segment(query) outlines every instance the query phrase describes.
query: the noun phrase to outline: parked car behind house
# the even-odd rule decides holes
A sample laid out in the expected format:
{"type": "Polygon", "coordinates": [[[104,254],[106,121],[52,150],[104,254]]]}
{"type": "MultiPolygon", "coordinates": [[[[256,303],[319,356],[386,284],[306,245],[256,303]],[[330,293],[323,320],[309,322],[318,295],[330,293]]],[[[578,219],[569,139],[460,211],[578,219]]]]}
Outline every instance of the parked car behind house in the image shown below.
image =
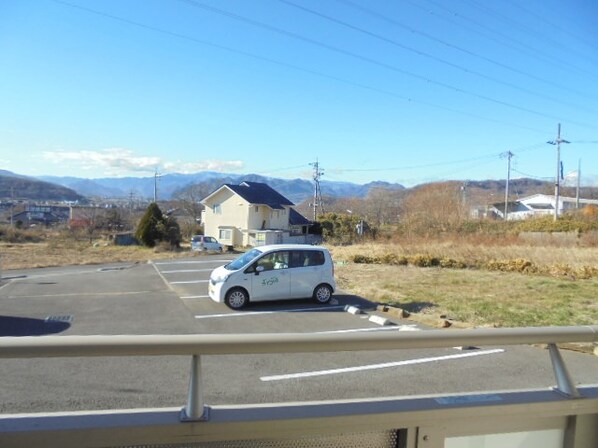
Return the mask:
{"type": "Polygon", "coordinates": [[[194,251],[215,251],[222,252],[223,246],[214,238],[209,236],[199,235],[194,235],[191,239],[191,249],[194,251]]]}

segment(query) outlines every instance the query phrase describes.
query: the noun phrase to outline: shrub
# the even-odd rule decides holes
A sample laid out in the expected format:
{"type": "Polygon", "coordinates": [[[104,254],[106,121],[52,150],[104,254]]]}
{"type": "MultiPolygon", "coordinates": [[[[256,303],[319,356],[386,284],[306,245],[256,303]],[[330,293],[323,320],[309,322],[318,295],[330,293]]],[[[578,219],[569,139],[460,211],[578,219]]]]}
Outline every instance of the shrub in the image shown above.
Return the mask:
{"type": "Polygon", "coordinates": [[[356,254],[351,257],[351,261],[355,263],[362,264],[371,264],[376,263],[376,257],[372,257],[360,254],[356,254]]]}
{"type": "Polygon", "coordinates": [[[21,229],[9,226],[2,226],[0,229],[0,240],[9,243],[33,243],[42,241],[44,238],[44,234],[40,231],[37,230],[21,229]]]}
{"type": "Polygon", "coordinates": [[[416,254],[408,257],[409,263],[415,266],[422,267],[432,267],[440,265],[440,259],[436,257],[426,254],[416,254]]]}
{"type": "Polygon", "coordinates": [[[383,264],[394,265],[403,265],[403,266],[408,264],[408,260],[406,256],[398,255],[394,253],[386,253],[380,258],[380,262],[383,264]]]}
{"type": "Polygon", "coordinates": [[[439,262],[440,267],[444,268],[459,269],[464,269],[468,267],[466,263],[464,261],[452,259],[453,258],[451,258],[444,257],[440,259],[440,264],[439,262]]]}
{"type": "Polygon", "coordinates": [[[494,270],[507,272],[511,272],[528,273],[535,272],[538,270],[535,266],[531,261],[524,259],[514,259],[510,260],[491,260],[487,262],[484,267],[489,270],[494,270]]]}

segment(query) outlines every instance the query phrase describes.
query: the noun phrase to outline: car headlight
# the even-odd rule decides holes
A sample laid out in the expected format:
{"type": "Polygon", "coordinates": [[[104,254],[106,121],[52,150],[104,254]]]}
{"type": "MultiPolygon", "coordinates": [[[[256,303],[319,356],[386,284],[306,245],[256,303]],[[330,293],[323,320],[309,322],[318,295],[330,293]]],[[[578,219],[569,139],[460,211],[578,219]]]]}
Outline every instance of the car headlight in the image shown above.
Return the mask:
{"type": "Polygon", "coordinates": [[[226,282],[229,276],[228,274],[220,274],[222,275],[218,275],[211,278],[212,283],[214,284],[226,282]]]}

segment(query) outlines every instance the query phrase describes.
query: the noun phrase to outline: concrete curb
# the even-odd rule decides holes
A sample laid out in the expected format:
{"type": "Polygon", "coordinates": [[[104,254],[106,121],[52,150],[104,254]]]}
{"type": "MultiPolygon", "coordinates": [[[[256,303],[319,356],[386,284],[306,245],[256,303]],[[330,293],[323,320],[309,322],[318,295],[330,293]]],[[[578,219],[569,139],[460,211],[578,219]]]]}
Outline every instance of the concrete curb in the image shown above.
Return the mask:
{"type": "Polygon", "coordinates": [[[454,321],[443,316],[435,316],[417,313],[412,313],[399,307],[395,307],[384,304],[384,305],[377,305],[377,311],[384,313],[397,318],[412,320],[436,328],[447,328],[451,327],[462,328],[471,328],[471,326],[466,324],[454,321]]]}

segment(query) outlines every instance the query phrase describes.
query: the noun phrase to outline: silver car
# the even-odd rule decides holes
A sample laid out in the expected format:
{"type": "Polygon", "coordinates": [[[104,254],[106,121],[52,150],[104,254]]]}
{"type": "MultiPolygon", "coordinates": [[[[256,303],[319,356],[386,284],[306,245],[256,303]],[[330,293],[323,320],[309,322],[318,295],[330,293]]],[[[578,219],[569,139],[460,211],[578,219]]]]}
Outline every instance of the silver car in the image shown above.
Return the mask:
{"type": "Polygon", "coordinates": [[[209,236],[199,235],[194,235],[191,239],[191,249],[194,251],[213,251],[222,252],[223,246],[214,238],[209,236]]]}

